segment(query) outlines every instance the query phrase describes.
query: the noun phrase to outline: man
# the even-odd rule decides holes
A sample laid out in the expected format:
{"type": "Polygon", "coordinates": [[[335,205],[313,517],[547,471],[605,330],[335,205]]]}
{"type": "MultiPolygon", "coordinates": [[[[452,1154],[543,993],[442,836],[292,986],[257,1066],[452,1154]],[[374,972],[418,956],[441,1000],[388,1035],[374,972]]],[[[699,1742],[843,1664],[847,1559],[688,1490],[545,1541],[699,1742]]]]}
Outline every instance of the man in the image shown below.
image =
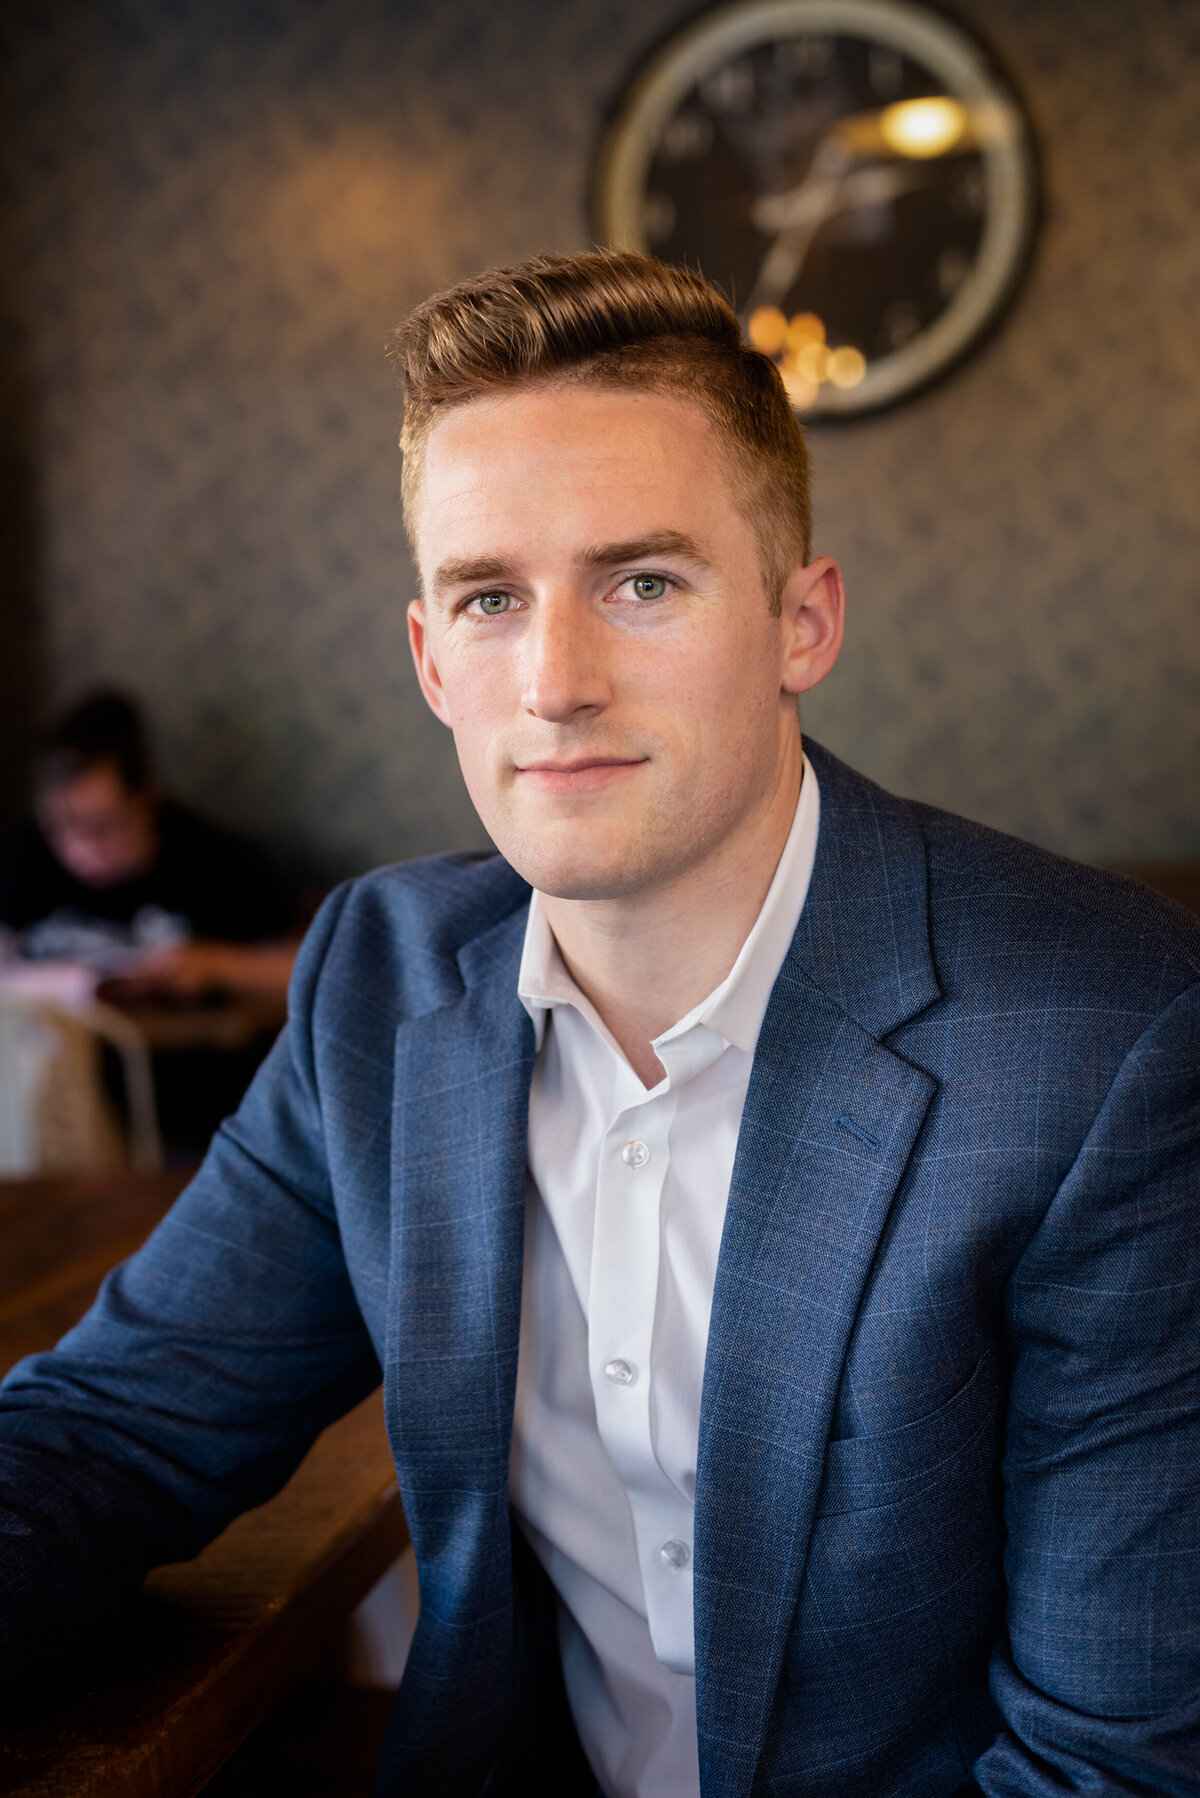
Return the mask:
{"type": "Polygon", "coordinates": [[[103,973],[135,973],[142,987],[187,994],[218,987],[235,990],[285,991],[295,951],[270,940],[286,938],[294,920],[289,896],[263,856],[241,840],[162,794],[155,778],[145,724],[136,704],[120,692],[99,689],[80,701],[49,730],[34,761],[35,818],[0,850],[0,925],[15,935],[19,952],[28,959],[77,959],[103,973]]]}
{"type": "Polygon", "coordinates": [[[67,1614],[96,1613],[151,1560],[187,1553],[281,1482],[316,1432],[379,1378],[422,1581],[422,1613],[379,1776],[380,1793],[511,1793],[905,1795],[1197,1791],[1200,1345],[1195,1218],[1200,941],[1189,919],[1140,889],[886,794],[800,738],[795,701],[831,668],[841,639],[843,585],[832,561],[810,558],[804,444],[773,368],[740,343],[735,317],[700,279],[627,254],[596,254],[490,273],[422,306],[401,333],[406,507],[423,586],[410,618],[418,673],[503,858],[450,858],[376,874],[331,898],[300,957],[288,1031],[178,1209],[57,1351],[14,1373],[3,1398],[10,1636],[50,1647],[67,1614]]]}
{"type": "MultiPolygon", "coordinates": [[[[155,777],[146,725],[137,704],[120,692],[102,689],[89,694],[53,725],[38,748],[33,771],[34,817],[0,848],[0,985],[50,996],[62,970],[29,965],[72,963],[71,984],[120,1003],[147,999],[198,1000],[212,993],[263,997],[281,1017],[298,941],[291,897],[263,854],[241,839],[163,794],[155,777]]],[[[237,1105],[275,1032],[269,1026],[236,1050],[201,1043],[154,1056],[154,1084],[159,1123],[169,1147],[192,1157],[203,1153],[219,1120],[237,1105]]]]}

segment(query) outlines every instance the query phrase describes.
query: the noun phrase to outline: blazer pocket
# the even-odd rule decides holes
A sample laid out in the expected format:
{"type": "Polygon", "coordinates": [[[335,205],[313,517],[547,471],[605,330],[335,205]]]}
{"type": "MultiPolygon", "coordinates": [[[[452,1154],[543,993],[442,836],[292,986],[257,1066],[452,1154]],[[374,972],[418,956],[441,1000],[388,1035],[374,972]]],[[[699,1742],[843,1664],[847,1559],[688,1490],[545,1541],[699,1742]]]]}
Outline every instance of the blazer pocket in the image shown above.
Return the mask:
{"type": "Polygon", "coordinates": [[[987,1350],[962,1388],[939,1408],[916,1421],[890,1431],[840,1439],[829,1443],[818,1511],[825,1517],[895,1502],[946,1476],[994,1423],[1002,1395],[996,1354],[987,1350]]]}

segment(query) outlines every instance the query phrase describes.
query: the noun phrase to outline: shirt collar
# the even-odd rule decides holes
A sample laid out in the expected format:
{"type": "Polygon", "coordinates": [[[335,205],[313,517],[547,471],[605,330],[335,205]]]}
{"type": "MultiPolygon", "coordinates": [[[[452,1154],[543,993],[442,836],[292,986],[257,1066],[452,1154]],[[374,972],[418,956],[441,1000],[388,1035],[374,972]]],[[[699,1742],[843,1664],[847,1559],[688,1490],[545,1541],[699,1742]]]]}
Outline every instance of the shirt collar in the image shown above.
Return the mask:
{"type": "MultiPolygon", "coordinates": [[[[820,802],[816,774],[805,755],[799,798],[792,825],[763,906],[729,974],[708,996],[655,1041],[669,1043],[699,1025],[707,1026],[725,1041],[753,1054],[771,992],[798,924],[810,882],[818,838],[820,802]]],[[[547,1011],[564,1003],[575,1007],[607,1036],[592,1007],[567,970],[547,918],[540,892],[533,890],[518,978],[518,995],[533,1021],[538,1049],[543,1043],[547,1011]]]]}
{"type": "Polygon", "coordinates": [[[567,970],[545,912],[542,894],[535,888],[532,893],[518,978],[518,995],[534,1025],[537,1049],[541,1048],[544,1037],[547,1011],[559,1005],[572,1003],[590,1014],[592,1009],[567,970]]]}

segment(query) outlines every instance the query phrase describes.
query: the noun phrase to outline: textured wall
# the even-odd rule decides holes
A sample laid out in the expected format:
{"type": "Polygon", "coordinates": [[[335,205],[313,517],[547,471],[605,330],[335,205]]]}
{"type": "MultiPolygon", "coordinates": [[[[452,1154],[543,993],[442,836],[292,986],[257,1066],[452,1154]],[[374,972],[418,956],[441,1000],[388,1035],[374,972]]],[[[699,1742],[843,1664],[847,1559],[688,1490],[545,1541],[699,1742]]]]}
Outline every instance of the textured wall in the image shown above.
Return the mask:
{"type": "MultiPolygon", "coordinates": [[[[148,698],[177,788],[327,872],[480,838],[442,730],[424,714],[407,662],[402,612],[413,587],[397,517],[396,397],[380,353],[388,325],[431,288],[482,264],[587,241],[587,178],[600,116],[632,64],[690,6],[671,0],[76,0],[7,0],[3,108],[10,160],[5,237],[15,275],[0,383],[12,465],[36,490],[18,525],[29,551],[8,651],[53,704],[99,676],[125,680],[148,698]]],[[[1048,214],[1040,255],[1015,315],[991,346],[948,384],[893,415],[815,435],[820,546],[844,559],[854,619],[843,663],[806,714],[825,741],[886,782],[1082,856],[1200,855],[1200,622],[1197,617],[1200,462],[1199,8],[1188,0],[971,0],[960,9],[984,27],[1029,100],[1045,149],[1048,214]]]]}

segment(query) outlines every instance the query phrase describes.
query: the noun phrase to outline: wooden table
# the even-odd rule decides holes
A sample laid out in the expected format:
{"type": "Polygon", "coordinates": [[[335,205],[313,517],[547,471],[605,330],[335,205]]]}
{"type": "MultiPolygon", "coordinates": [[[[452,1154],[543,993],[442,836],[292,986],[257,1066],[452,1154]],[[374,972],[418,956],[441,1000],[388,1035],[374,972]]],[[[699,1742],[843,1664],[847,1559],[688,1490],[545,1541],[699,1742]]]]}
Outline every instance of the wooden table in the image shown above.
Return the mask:
{"type": "MultiPolygon", "coordinates": [[[[24,1798],[192,1798],[231,1754],[402,1550],[407,1538],[377,1394],[323,1434],[289,1484],[272,1502],[240,1518],[195,1561],[157,1570],[121,1628],[105,1632],[101,1654],[93,1652],[0,1690],[0,1794],[24,1798]]],[[[105,1270],[136,1247],[171,1203],[184,1176],[123,1174],[0,1184],[0,1367],[51,1342],[84,1310],[105,1270]]]]}
{"type": "Polygon", "coordinates": [[[208,1000],[178,1000],[124,997],[120,982],[103,983],[96,996],[120,1009],[138,1027],[151,1051],[158,1054],[204,1049],[237,1054],[276,1034],[286,1021],[286,999],[269,995],[247,994],[208,1000]]]}
{"type": "Polygon", "coordinates": [[[1200,916],[1200,861],[1120,863],[1117,870],[1134,876],[1169,898],[1200,916]]]}

